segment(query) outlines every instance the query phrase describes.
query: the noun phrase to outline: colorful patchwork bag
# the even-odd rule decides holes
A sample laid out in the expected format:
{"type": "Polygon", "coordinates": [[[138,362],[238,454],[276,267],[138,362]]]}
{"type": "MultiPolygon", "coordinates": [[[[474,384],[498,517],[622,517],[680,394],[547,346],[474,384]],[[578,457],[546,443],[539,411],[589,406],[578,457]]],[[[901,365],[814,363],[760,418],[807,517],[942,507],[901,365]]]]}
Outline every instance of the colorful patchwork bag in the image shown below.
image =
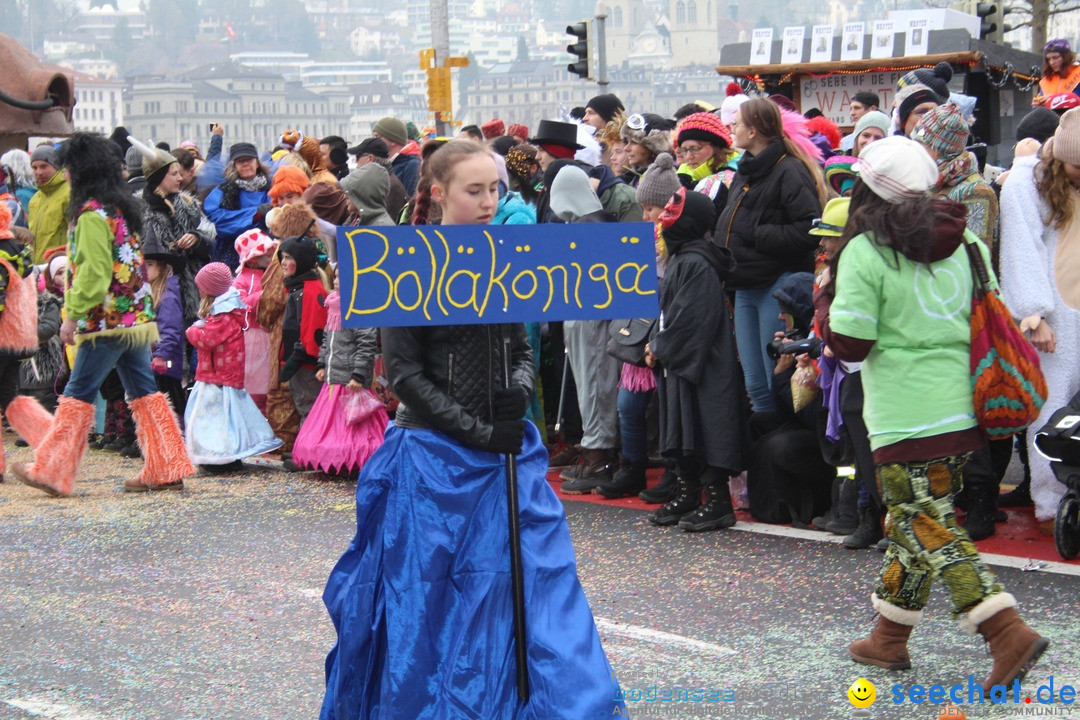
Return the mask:
{"type": "Polygon", "coordinates": [[[1038,353],[1017,326],[998,294],[991,286],[984,260],[976,241],[969,237],[964,242],[970,260],[974,285],[971,318],[971,369],[975,414],[979,425],[991,439],[1006,438],[1023,430],[1036,420],[1047,396],[1047,385],[1041,369],[1038,353]]]}

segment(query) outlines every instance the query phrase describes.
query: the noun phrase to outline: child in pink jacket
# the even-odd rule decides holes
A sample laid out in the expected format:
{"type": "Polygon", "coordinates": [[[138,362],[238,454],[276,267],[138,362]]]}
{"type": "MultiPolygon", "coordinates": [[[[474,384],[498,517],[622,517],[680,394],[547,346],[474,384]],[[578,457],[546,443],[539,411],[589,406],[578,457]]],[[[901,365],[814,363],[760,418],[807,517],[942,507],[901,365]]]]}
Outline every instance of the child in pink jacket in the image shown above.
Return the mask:
{"type": "Polygon", "coordinates": [[[262,413],[266,415],[266,397],[269,389],[270,365],[268,361],[271,335],[257,322],[256,311],[262,292],[262,277],[279,244],[277,240],[272,239],[260,230],[252,229],[235,239],[234,247],[240,259],[238,274],[232,285],[239,292],[240,298],[247,308],[243,314],[244,321],[243,328],[246,353],[244,387],[262,413]]]}
{"type": "Polygon", "coordinates": [[[282,443],[273,433],[268,423],[244,388],[245,363],[244,314],[247,309],[236,289],[232,287],[233,277],[227,265],[215,262],[205,265],[194,278],[201,295],[200,319],[187,330],[186,336],[198,353],[197,371],[185,413],[185,442],[192,461],[199,464],[204,471],[216,473],[242,470],[241,459],[277,449],[282,443]]]}

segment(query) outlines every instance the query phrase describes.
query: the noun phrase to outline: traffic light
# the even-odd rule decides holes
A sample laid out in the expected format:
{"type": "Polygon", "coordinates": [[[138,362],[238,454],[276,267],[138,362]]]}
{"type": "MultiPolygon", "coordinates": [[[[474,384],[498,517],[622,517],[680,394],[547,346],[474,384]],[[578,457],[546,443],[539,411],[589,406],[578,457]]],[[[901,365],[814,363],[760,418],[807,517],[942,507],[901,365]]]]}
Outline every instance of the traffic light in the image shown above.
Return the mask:
{"type": "Polygon", "coordinates": [[[1004,24],[1003,15],[1000,4],[989,2],[973,2],[974,14],[980,19],[979,35],[980,39],[1003,44],[1004,24]]]}
{"type": "Polygon", "coordinates": [[[590,18],[568,26],[565,31],[576,39],[574,43],[567,45],[567,52],[576,57],[576,61],[570,63],[566,66],[569,72],[587,80],[593,80],[593,67],[592,63],[593,45],[593,22],[590,18]]]}

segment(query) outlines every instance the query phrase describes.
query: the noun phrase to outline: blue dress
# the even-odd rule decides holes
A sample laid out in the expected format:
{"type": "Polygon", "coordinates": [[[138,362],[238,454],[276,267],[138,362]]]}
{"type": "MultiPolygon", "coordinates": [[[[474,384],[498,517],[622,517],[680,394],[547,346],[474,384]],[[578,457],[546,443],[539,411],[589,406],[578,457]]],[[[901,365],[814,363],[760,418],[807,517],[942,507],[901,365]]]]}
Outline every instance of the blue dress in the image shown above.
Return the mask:
{"type": "Polygon", "coordinates": [[[603,649],[579,580],[564,510],[545,479],[547,457],[535,427],[527,422],[524,449],[517,462],[531,701],[523,705],[517,698],[509,558],[504,456],[464,446],[438,431],[389,427],[383,444],[362,469],[357,488],[357,535],[330,575],[323,598],[339,637],[326,662],[327,689],[320,720],[461,720],[587,720],[625,716],[618,686],[603,649]]]}

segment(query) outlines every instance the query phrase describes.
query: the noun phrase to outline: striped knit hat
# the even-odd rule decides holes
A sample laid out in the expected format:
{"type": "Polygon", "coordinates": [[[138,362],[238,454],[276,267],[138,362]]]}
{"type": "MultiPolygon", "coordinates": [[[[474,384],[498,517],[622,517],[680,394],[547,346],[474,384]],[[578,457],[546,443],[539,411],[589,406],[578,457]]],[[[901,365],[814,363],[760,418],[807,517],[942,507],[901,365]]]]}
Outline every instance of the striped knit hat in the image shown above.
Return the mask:
{"type": "Polygon", "coordinates": [[[719,117],[712,113],[701,112],[693,114],[685,118],[679,129],[677,143],[679,145],[688,140],[695,140],[720,144],[728,147],[732,147],[732,138],[729,130],[719,117]]]}
{"type": "Polygon", "coordinates": [[[925,114],[919,121],[912,132],[911,138],[932,150],[942,159],[951,159],[964,151],[970,132],[968,125],[957,107],[951,104],[937,106],[925,114]]]}
{"type": "Polygon", "coordinates": [[[857,159],[851,156],[834,156],[827,159],[824,165],[824,170],[826,179],[837,193],[842,196],[851,189],[857,177],[856,173],[852,168],[857,159]]]}

